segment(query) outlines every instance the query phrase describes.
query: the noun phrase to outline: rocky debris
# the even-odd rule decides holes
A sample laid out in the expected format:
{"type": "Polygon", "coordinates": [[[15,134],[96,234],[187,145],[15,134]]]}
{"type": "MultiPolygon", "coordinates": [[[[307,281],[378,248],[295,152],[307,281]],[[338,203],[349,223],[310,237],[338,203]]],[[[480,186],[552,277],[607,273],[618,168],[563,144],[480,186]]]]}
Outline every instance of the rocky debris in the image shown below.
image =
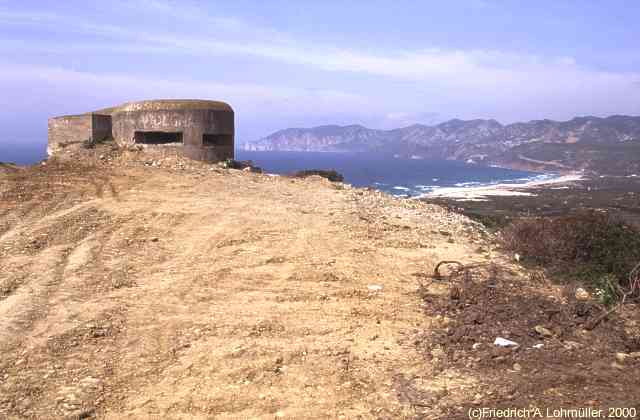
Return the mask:
{"type": "Polygon", "coordinates": [[[625,365],[636,362],[640,362],[640,352],[630,352],[632,353],[617,352],[615,355],[615,361],[621,365],[625,365]]]}
{"type": "Polygon", "coordinates": [[[615,361],[611,363],[611,368],[619,370],[623,370],[626,368],[621,364],[615,361]]]}
{"type": "MultiPolygon", "coordinates": [[[[502,347],[515,347],[519,344],[515,342],[501,337],[497,337],[494,341],[494,345],[502,347]]],[[[479,343],[475,343],[474,346],[478,345],[479,348],[479,343]]]]}
{"type": "Polygon", "coordinates": [[[619,353],[621,352],[617,353],[616,352],[615,357],[616,361],[620,363],[620,364],[624,364],[627,359],[629,358],[629,354],[625,353],[619,353]]]}
{"type": "Polygon", "coordinates": [[[539,336],[547,338],[553,337],[554,335],[552,331],[540,325],[535,325],[534,330],[539,336]]]}
{"type": "Polygon", "coordinates": [[[583,401],[585,389],[603,401],[630,405],[636,396],[620,394],[615,389],[640,389],[639,367],[632,353],[618,354],[611,349],[638,348],[635,338],[628,336],[619,320],[613,319],[590,331],[584,326],[599,313],[575,317],[575,306],[584,303],[571,299],[556,299],[564,289],[560,286],[553,286],[548,278],[533,282],[527,274],[502,266],[496,271],[481,265],[469,264],[467,270],[459,268],[436,282],[427,283],[420,291],[424,301],[424,310],[434,329],[418,334],[414,340],[416,347],[434,367],[431,373],[435,378],[444,377],[451,381],[450,373],[455,371],[462,382],[464,378],[474,378],[466,383],[464,393],[449,395],[448,402],[440,401],[438,407],[448,413],[460,413],[460,407],[471,407],[477,404],[495,407],[511,407],[539,403],[576,404],[583,401]],[[461,300],[452,300],[445,291],[455,286],[461,289],[461,300]],[[602,354],[616,355],[613,361],[602,363],[602,354]],[[481,393],[481,398],[470,399],[462,397],[481,393]],[[630,375],[619,375],[622,370],[631,370],[630,375]],[[541,392],[553,388],[553,393],[541,392]]]}
{"type": "Polygon", "coordinates": [[[575,341],[574,341],[569,340],[565,341],[563,345],[565,349],[570,350],[578,350],[582,348],[583,346],[582,344],[575,341]]]}
{"type": "Polygon", "coordinates": [[[87,418],[92,417],[95,413],[95,400],[101,391],[102,385],[101,380],[91,377],[87,377],[78,382],[78,384],[71,386],[65,386],[59,389],[58,393],[59,397],[56,400],[58,404],[58,408],[66,415],[66,418],[87,418]]]}
{"type": "Polygon", "coordinates": [[[367,289],[372,292],[379,292],[383,290],[383,286],[381,285],[376,284],[372,284],[367,286],[367,289]]]}
{"type": "Polygon", "coordinates": [[[577,288],[575,292],[575,297],[577,301],[582,302],[587,302],[592,299],[591,298],[590,294],[583,288],[577,288]]]}

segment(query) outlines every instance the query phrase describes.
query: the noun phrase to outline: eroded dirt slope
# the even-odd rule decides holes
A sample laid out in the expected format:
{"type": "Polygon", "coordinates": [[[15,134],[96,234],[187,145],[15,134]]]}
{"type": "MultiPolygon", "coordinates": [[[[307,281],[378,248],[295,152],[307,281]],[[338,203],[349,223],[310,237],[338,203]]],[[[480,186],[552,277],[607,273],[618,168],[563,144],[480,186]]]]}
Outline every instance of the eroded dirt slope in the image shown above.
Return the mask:
{"type": "MultiPolygon", "coordinates": [[[[459,413],[476,399],[487,374],[473,355],[442,367],[438,357],[448,352],[446,339],[459,309],[445,310],[450,292],[441,285],[423,286],[438,261],[445,259],[469,263],[501,258],[490,250],[491,241],[480,228],[463,217],[425,203],[395,199],[373,191],[356,190],[318,178],[292,179],[194,164],[117,163],[104,155],[85,164],[55,163],[0,175],[0,418],[8,418],[312,418],[443,418],[459,413]]],[[[526,281],[514,267],[513,281],[526,281]]],[[[463,342],[469,352],[473,342],[463,342]]]]}

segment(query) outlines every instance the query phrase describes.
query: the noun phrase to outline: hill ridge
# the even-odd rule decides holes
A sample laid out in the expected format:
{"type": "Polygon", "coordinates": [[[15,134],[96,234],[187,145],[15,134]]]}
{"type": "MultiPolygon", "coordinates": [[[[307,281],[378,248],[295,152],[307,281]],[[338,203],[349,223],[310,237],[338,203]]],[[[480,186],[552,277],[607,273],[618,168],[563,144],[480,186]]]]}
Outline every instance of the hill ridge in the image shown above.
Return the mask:
{"type": "Polygon", "coordinates": [[[277,131],[266,137],[240,145],[244,150],[265,151],[378,152],[400,157],[419,157],[427,159],[461,160],[473,163],[543,171],[556,170],[559,166],[571,171],[583,171],[614,175],[640,173],[640,116],[611,115],[606,117],[578,116],[566,121],[558,121],[547,119],[513,123],[504,125],[494,119],[475,119],[471,120],[453,119],[435,125],[415,124],[404,127],[386,130],[368,128],[358,124],[344,125],[325,125],[308,128],[290,128],[277,131]]]}

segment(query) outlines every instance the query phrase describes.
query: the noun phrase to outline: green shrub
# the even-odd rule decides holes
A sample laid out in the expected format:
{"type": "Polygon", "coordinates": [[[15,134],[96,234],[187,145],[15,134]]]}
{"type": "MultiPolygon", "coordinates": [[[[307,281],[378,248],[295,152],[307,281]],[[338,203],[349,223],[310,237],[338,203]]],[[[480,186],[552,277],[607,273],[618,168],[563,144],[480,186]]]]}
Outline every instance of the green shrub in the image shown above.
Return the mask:
{"type": "Polygon", "coordinates": [[[587,281],[603,293],[603,300],[607,300],[619,293],[619,287],[629,288],[629,273],[640,260],[640,232],[633,227],[603,212],[590,211],[557,217],[546,217],[524,218],[516,220],[503,230],[502,237],[506,248],[521,255],[524,259],[544,266],[553,273],[562,275],[570,279],[587,281]]]}
{"type": "Polygon", "coordinates": [[[309,170],[303,170],[292,173],[290,176],[298,178],[303,178],[315,175],[320,176],[327,179],[332,182],[343,182],[344,180],[343,175],[334,170],[311,169],[309,170]]]}
{"type": "Polygon", "coordinates": [[[595,280],[593,285],[595,289],[595,295],[601,304],[609,306],[615,303],[620,297],[620,288],[618,280],[613,274],[608,274],[595,280]]]}

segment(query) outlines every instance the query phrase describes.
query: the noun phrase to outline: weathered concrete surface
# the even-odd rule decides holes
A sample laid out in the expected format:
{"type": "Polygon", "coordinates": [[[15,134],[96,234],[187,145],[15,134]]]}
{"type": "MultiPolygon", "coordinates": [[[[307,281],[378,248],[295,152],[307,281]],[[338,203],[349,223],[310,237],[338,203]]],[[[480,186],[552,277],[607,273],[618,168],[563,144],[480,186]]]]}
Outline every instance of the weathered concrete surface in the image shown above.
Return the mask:
{"type": "Polygon", "coordinates": [[[184,154],[192,159],[210,161],[222,160],[233,157],[234,113],[230,106],[222,102],[191,100],[168,100],[164,101],[148,101],[125,104],[112,115],[114,140],[120,145],[125,147],[136,143],[135,136],[135,131],[157,131],[171,133],[182,132],[182,140],[184,147],[184,154]],[[222,141],[207,146],[204,142],[204,135],[220,136],[222,141]]]}
{"type": "Polygon", "coordinates": [[[74,115],[52,118],[48,120],[48,147],[47,152],[49,156],[62,151],[66,148],[72,146],[77,146],[83,142],[91,138],[92,132],[92,119],[90,114],[74,115]]]}
{"type": "MultiPolygon", "coordinates": [[[[169,145],[181,148],[183,154],[189,158],[205,161],[218,161],[234,158],[234,113],[232,108],[225,102],[200,100],[152,100],[148,101],[133,102],[87,114],[53,118],[49,120],[49,155],[59,152],[67,146],[73,144],[79,145],[84,141],[89,139],[100,140],[111,136],[120,147],[129,147],[145,139],[145,133],[167,133],[167,138],[176,142],[169,145]]],[[[159,146],[155,144],[143,144],[143,148],[155,148],[159,146]]]]}
{"type": "Polygon", "coordinates": [[[59,153],[70,148],[76,148],[86,141],[101,141],[111,136],[111,116],[92,113],[86,114],[62,116],[52,118],[48,120],[48,156],[59,153]]]}

